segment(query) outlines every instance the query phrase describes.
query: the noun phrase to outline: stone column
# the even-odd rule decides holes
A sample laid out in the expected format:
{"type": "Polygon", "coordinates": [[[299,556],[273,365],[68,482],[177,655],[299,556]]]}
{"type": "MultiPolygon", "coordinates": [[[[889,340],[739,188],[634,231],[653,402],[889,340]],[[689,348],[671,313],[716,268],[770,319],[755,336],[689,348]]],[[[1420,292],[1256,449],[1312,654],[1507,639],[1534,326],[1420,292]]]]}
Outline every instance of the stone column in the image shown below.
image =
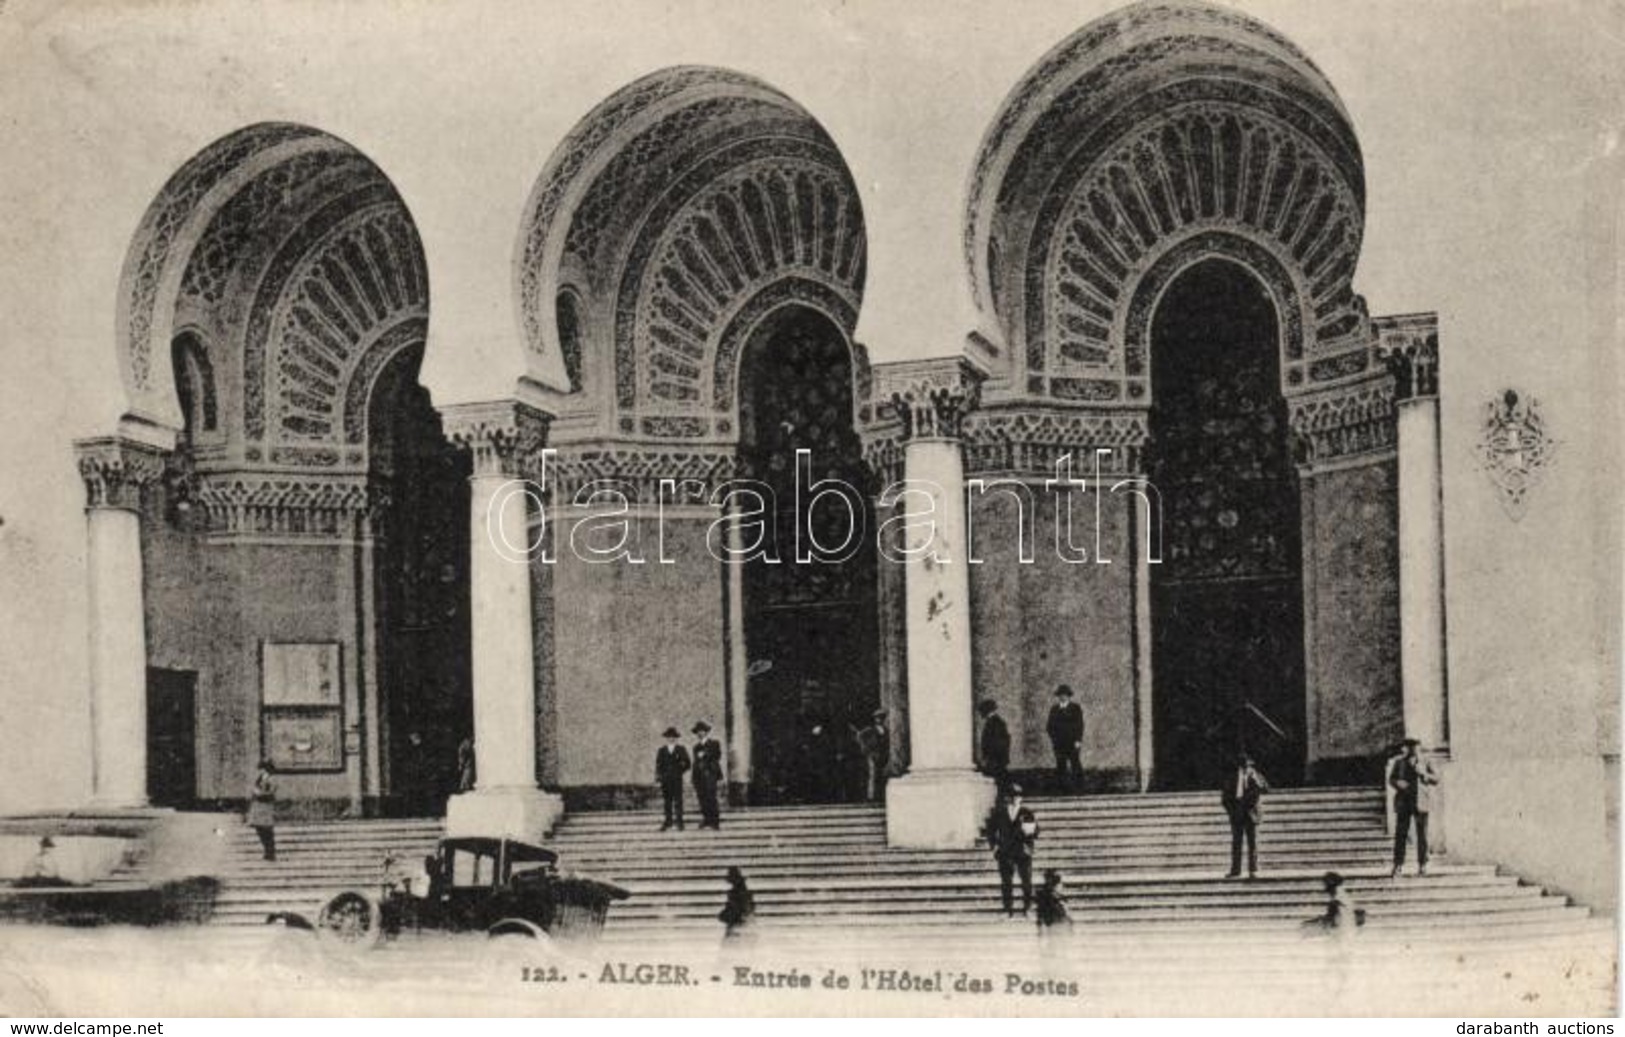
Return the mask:
{"type": "Polygon", "coordinates": [[[1437,338],[1432,337],[1388,354],[1387,361],[1395,379],[1397,434],[1401,672],[1405,737],[1418,739],[1426,750],[1440,750],[1448,745],[1444,628],[1443,520],[1439,427],[1437,338]]]}
{"type": "Polygon", "coordinates": [[[451,406],[441,410],[447,435],[454,443],[472,453],[470,565],[476,788],[449,798],[445,831],[452,836],[506,836],[535,842],[549,832],[563,813],[562,799],[538,788],[536,746],[537,706],[535,678],[529,510],[537,489],[526,478],[545,441],[548,416],[513,400],[451,406]]]}
{"type": "MultiPolygon", "coordinates": [[[[904,538],[905,627],[910,761],[910,772],[887,786],[888,843],[908,847],[967,847],[973,845],[995,797],[994,782],[975,771],[968,543],[961,428],[964,415],[975,406],[982,376],[965,361],[955,359],[892,365],[881,374],[880,399],[890,399],[904,442],[904,477],[913,487],[930,493],[932,515],[909,521],[904,538]]],[[[924,510],[917,495],[904,500],[906,512],[917,515],[924,510]]]]}
{"type": "Polygon", "coordinates": [[[164,455],[157,449],[119,436],[76,441],[77,463],[87,491],[87,552],[89,623],[89,669],[92,748],[91,769],[91,800],[97,808],[138,808],[147,805],[147,661],[140,515],[142,488],[161,474],[164,455]]]}
{"type": "MultiPolygon", "coordinates": [[[[1400,600],[1402,706],[1405,737],[1416,739],[1443,779],[1449,760],[1448,700],[1446,682],[1443,517],[1438,388],[1438,358],[1436,334],[1388,352],[1385,358],[1394,377],[1397,432],[1399,588],[1400,600]]],[[[1434,795],[1430,840],[1435,850],[1445,851],[1448,844],[1448,781],[1443,781],[1434,795]]],[[[1393,827],[1392,790],[1388,790],[1389,831],[1393,827]]]]}

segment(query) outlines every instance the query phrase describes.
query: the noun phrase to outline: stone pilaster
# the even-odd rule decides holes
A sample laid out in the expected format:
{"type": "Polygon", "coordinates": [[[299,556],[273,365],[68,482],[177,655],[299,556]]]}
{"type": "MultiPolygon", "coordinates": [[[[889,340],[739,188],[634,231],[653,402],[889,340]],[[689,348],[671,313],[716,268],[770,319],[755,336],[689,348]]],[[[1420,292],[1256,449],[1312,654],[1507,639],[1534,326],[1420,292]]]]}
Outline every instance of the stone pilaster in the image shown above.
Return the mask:
{"type": "Polygon", "coordinates": [[[1401,675],[1405,736],[1419,740],[1427,750],[1442,750],[1448,743],[1444,626],[1443,516],[1438,393],[1439,381],[1436,325],[1429,321],[1397,341],[1383,354],[1394,382],[1397,437],[1400,585],[1401,675]]]}
{"type": "Polygon", "coordinates": [[[563,813],[562,799],[538,788],[536,749],[537,703],[534,664],[534,611],[531,598],[528,509],[534,491],[527,478],[545,442],[549,416],[513,400],[451,406],[441,410],[448,439],[472,455],[470,569],[476,784],[474,791],[453,796],[447,804],[447,835],[507,836],[534,841],[547,834],[563,813]]]}
{"type": "MultiPolygon", "coordinates": [[[[888,841],[894,846],[961,847],[973,845],[996,794],[993,783],[975,770],[973,759],[973,708],[968,543],[962,438],[965,417],[978,404],[982,374],[962,358],[885,366],[876,370],[877,394],[898,424],[897,435],[902,445],[904,477],[911,490],[927,492],[933,505],[929,521],[909,521],[903,538],[910,771],[887,788],[888,841]]],[[[908,513],[921,513],[915,498],[904,498],[908,513]]]]}
{"type": "Polygon", "coordinates": [[[93,804],[102,808],[137,808],[147,803],[147,767],[146,636],[144,614],[140,514],[143,487],[161,477],[164,454],[155,448],[119,437],[105,437],[75,442],[78,467],[86,487],[90,702],[92,739],[91,779],[93,804]]]}

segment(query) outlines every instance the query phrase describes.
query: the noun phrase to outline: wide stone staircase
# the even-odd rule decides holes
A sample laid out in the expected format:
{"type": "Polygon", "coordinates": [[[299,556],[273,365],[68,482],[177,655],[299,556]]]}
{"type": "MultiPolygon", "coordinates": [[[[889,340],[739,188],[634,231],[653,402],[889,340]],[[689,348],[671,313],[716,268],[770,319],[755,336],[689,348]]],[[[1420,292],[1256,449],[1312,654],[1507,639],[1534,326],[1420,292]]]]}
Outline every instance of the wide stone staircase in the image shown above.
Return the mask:
{"type": "MultiPolygon", "coordinates": [[[[1041,826],[1034,871],[1058,867],[1066,877],[1077,924],[1098,933],[1289,932],[1321,909],[1321,874],[1334,868],[1350,878],[1353,896],[1369,913],[1368,930],[1465,940],[1558,936],[1598,928],[1589,911],[1489,866],[1436,858],[1427,877],[1388,878],[1389,843],[1379,789],[1286,789],[1270,796],[1260,831],[1260,876],[1253,880],[1228,880],[1229,830],[1215,793],[1183,793],[1030,799],[1041,826]]],[[[639,945],[716,937],[727,866],[738,865],[748,875],[764,934],[934,940],[946,934],[1030,934],[1030,928],[1003,919],[996,866],[985,847],[960,850],[906,850],[886,846],[884,811],[875,805],[744,808],[725,813],[721,831],[661,832],[658,813],[648,810],[572,814],[546,843],[560,854],[560,868],[618,882],[633,894],[612,908],[605,940],[639,945]]],[[[276,911],[309,912],[338,889],[377,885],[384,857],[419,858],[432,850],[441,831],[438,819],[280,824],[278,862],[263,862],[250,829],[229,830],[215,924],[258,925],[276,911]]]]}

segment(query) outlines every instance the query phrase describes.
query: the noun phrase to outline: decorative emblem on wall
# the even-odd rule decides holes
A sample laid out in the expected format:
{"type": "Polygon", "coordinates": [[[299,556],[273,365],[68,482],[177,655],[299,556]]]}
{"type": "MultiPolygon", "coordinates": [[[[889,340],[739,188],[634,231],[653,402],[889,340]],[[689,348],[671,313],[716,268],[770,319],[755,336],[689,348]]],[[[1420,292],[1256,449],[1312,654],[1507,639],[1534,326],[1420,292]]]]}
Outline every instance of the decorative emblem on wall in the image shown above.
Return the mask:
{"type": "Polygon", "coordinates": [[[1526,509],[1528,492],[1538,485],[1552,461],[1557,444],[1546,429],[1537,400],[1531,397],[1521,397],[1517,391],[1508,388],[1500,398],[1486,405],[1484,422],[1477,449],[1481,467],[1499,491],[1502,506],[1513,521],[1521,520],[1526,509]]]}

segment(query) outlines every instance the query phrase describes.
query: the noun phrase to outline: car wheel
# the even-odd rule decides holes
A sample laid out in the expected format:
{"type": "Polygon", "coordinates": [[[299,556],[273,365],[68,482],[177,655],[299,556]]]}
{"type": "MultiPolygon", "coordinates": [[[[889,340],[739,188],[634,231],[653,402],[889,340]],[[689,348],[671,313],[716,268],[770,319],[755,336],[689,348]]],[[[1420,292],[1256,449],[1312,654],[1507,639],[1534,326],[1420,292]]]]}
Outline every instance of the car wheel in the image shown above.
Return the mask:
{"type": "Polygon", "coordinates": [[[547,933],[539,926],[527,920],[514,918],[499,920],[488,928],[487,933],[489,937],[518,937],[532,939],[547,939],[547,933]]]}
{"type": "Polygon", "coordinates": [[[340,945],[361,949],[375,946],[381,937],[381,912],[378,904],[371,898],[360,892],[348,891],[332,897],[322,908],[317,921],[316,930],[320,937],[340,945]]]}

